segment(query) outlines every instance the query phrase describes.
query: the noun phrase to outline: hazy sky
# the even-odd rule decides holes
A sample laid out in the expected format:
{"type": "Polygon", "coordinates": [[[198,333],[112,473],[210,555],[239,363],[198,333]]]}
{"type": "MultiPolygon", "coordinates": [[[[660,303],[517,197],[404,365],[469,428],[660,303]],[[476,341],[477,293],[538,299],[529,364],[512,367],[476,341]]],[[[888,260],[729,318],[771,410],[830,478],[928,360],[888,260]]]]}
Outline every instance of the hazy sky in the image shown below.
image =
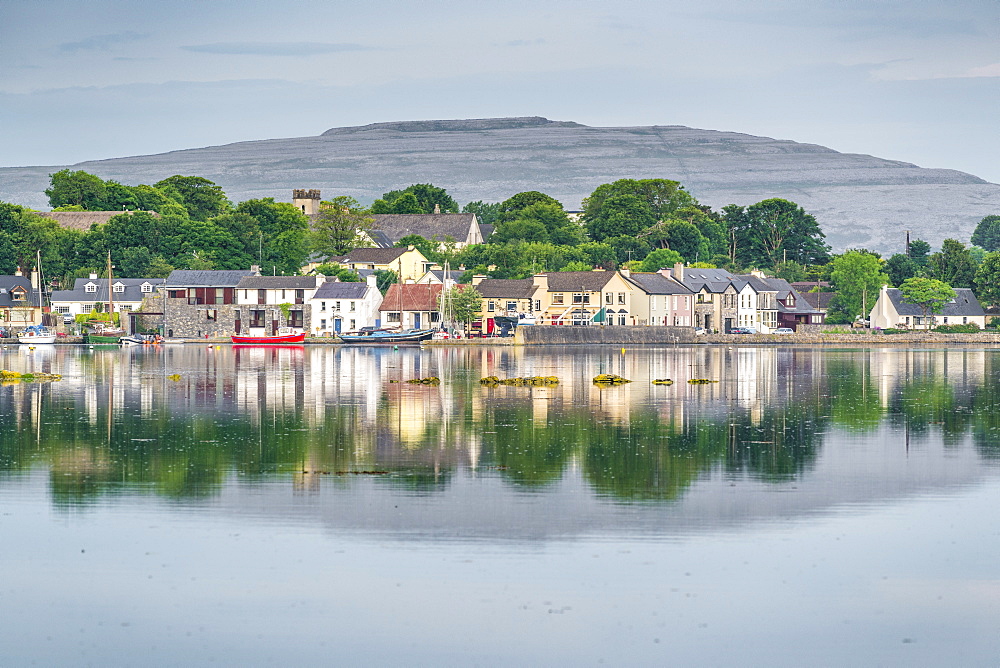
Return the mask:
{"type": "Polygon", "coordinates": [[[545,0],[491,2],[428,0],[418,2],[161,0],[0,0],[0,166],[51,165],[257,139],[316,135],[329,128],[383,121],[536,115],[595,126],[675,124],[772,136],[936,167],[955,168],[1000,183],[1000,5],[999,0],[744,0],[576,2],[545,0]]]}

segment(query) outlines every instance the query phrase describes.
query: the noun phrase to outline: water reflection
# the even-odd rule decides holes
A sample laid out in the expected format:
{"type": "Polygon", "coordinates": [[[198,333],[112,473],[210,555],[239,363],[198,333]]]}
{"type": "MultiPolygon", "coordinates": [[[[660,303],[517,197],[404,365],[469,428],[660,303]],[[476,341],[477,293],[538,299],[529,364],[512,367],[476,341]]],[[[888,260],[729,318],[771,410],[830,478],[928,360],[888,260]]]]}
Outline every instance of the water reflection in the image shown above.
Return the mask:
{"type": "MultiPolygon", "coordinates": [[[[677,502],[701,480],[795,486],[815,475],[820,457],[841,467],[823,474],[827,481],[874,465],[892,467],[917,449],[933,450],[936,442],[955,452],[971,451],[984,464],[997,460],[997,352],[990,350],[827,349],[782,347],[682,347],[643,350],[484,348],[391,348],[166,346],[162,348],[88,349],[60,346],[32,351],[13,347],[2,351],[2,366],[11,370],[57,372],[66,378],[58,383],[5,383],[0,390],[0,476],[10,478],[38,466],[48,467],[52,497],[57,505],[85,504],[105,495],[147,493],[179,498],[217,495],[226,484],[287,479],[297,492],[319,494],[326,484],[351,486],[366,478],[377,487],[431,495],[452,488],[458,476],[495,476],[522,492],[540,491],[579,477],[597,497],[630,502],[677,502]],[[555,387],[482,387],[478,380],[484,376],[556,375],[562,381],[555,387]],[[635,381],[621,387],[599,388],[590,379],[598,373],[616,373],[635,381]],[[837,453],[854,439],[870,439],[890,448],[864,448],[845,459],[837,453]],[[409,386],[407,378],[440,376],[440,386],[409,386]],[[674,378],[673,386],[653,386],[651,378],[674,378]],[[702,385],[687,384],[693,377],[719,381],[702,385]]],[[[922,483],[951,479],[955,469],[934,464],[922,483]]]]}

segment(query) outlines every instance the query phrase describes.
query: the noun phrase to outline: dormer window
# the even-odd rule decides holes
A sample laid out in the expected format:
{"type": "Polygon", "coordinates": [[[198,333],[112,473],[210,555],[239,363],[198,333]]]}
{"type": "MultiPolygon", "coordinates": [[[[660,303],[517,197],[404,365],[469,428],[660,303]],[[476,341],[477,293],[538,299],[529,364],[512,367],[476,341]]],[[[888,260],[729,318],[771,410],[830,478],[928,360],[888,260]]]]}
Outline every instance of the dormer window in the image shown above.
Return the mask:
{"type": "Polygon", "coordinates": [[[24,301],[26,297],[26,291],[22,288],[15,288],[10,290],[11,299],[14,301],[24,301]]]}
{"type": "Polygon", "coordinates": [[[790,295],[789,295],[786,301],[787,306],[790,307],[794,307],[795,305],[795,301],[794,296],[790,295]]]}
{"type": "Polygon", "coordinates": [[[95,283],[89,282],[85,285],[85,292],[90,293],[96,293],[97,291],[97,286],[95,283]]]}
{"type": "MultiPolygon", "coordinates": [[[[153,290],[153,285],[145,281],[140,287],[141,293],[151,293],[153,290]]],[[[245,293],[243,297],[246,297],[245,293]]],[[[246,291],[243,292],[246,293],[246,291]]]]}
{"type": "Polygon", "coordinates": [[[124,293],[125,289],[125,285],[119,282],[120,283],[115,283],[113,286],[113,292],[118,293],[124,293]]]}

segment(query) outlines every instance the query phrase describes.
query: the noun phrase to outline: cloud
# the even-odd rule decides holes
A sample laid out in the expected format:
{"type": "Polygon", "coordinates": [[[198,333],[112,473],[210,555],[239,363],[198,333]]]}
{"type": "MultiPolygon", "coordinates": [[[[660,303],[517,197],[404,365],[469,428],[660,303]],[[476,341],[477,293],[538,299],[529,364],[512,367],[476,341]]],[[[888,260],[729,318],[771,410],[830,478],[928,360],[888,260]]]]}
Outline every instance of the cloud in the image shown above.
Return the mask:
{"type": "Polygon", "coordinates": [[[198,45],[183,46],[182,49],[195,52],[215,54],[234,55],[280,56],[303,57],[324,54],[357,51],[374,50],[374,47],[351,43],[291,42],[226,42],[198,45]]]}
{"type": "Polygon", "coordinates": [[[64,43],[59,45],[58,50],[69,53],[75,53],[80,51],[99,50],[107,50],[124,44],[141,40],[150,37],[149,33],[138,33],[129,31],[117,33],[91,36],[75,42],[64,43]]]}
{"type": "Polygon", "coordinates": [[[964,76],[969,77],[1000,77],[1000,62],[988,65],[974,68],[968,71],[964,76]]]}

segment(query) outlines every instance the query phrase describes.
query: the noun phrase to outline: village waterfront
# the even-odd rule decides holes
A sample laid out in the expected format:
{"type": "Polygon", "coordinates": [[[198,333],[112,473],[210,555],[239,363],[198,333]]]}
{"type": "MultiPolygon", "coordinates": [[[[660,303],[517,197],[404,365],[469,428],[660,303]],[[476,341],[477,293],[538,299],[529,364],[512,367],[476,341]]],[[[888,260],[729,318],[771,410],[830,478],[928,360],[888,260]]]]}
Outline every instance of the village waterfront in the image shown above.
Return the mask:
{"type": "Polygon", "coordinates": [[[468,346],[354,348],[337,346],[244,347],[208,343],[141,347],[9,346],[0,350],[0,368],[26,373],[60,373],[62,381],[0,383],[0,563],[3,569],[0,657],[5,665],[252,665],[315,662],[385,665],[665,665],[992,665],[1000,652],[997,507],[1000,503],[1000,348],[972,345],[468,346]],[[483,386],[481,377],[556,376],[556,386],[483,386]],[[616,387],[593,384],[597,373],[617,374],[633,381],[616,387]]]}

